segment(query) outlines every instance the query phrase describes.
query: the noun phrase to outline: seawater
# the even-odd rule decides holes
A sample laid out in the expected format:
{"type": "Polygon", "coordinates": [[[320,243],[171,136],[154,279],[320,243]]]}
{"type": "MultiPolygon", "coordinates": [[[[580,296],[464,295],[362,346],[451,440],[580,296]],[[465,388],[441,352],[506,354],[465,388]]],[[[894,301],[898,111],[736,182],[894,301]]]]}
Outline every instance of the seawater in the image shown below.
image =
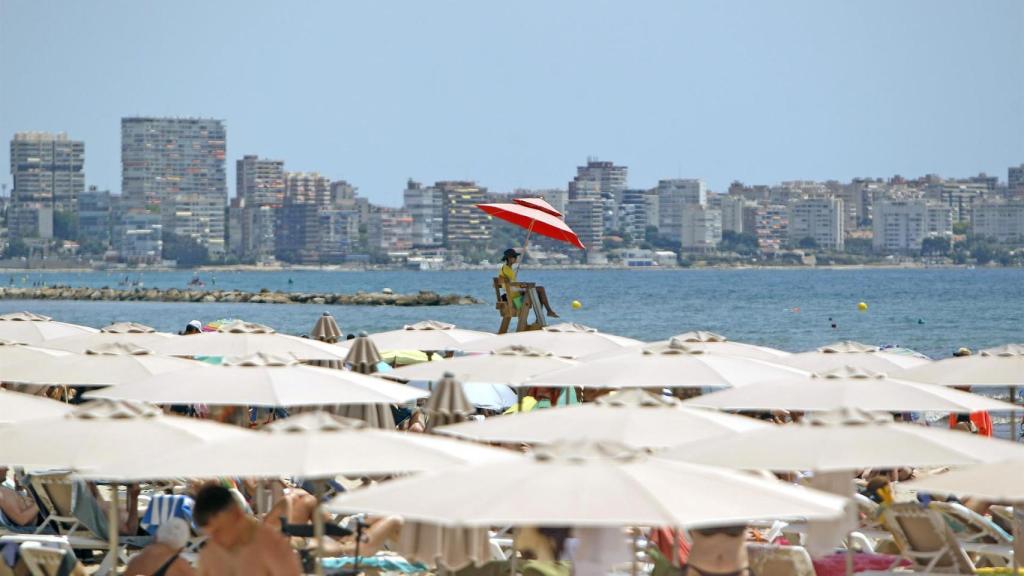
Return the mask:
{"type": "MultiPolygon", "coordinates": [[[[535,270],[523,267],[519,279],[543,284],[564,321],[578,322],[603,331],[650,341],[692,330],[711,330],[732,339],[799,352],[840,340],[905,346],[939,359],[964,346],[975,349],[1024,340],[1024,269],[690,269],[668,270],[535,270]],[[579,299],[583,308],[574,311],[569,303],[579,299]],[[858,311],[858,302],[868,303],[867,312],[858,311]]],[[[288,270],[280,271],[199,271],[207,289],[355,292],[390,288],[398,293],[422,290],[473,295],[482,301],[480,305],[435,307],[383,307],[202,303],[54,301],[0,300],[0,312],[28,310],[61,320],[99,327],[117,321],[138,321],[164,331],[179,331],[191,319],[240,318],[269,325],[284,333],[307,333],[322,312],[331,311],[345,332],[388,330],[425,319],[446,321],[465,328],[493,331],[498,327],[490,270],[420,272],[412,271],[348,271],[288,270]]],[[[15,272],[0,275],[0,283],[21,286],[37,283],[115,288],[121,280],[142,281],[146,287],[186,289],[194,271],[146,272],[15,272]]]]}

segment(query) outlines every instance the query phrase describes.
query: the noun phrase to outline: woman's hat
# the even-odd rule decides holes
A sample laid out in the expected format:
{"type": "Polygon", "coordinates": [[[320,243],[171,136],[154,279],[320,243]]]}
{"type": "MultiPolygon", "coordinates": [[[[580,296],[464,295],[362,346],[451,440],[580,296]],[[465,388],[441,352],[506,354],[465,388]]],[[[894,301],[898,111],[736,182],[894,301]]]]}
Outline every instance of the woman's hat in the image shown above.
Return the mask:
{"type": "Polygon", "coordinates": [[[512,248],[511,248],[504,250],[504,255],[503,255],[506,259],[513,256],[515,257],[519,257],[521,253],[519,253],[512,248]]]}

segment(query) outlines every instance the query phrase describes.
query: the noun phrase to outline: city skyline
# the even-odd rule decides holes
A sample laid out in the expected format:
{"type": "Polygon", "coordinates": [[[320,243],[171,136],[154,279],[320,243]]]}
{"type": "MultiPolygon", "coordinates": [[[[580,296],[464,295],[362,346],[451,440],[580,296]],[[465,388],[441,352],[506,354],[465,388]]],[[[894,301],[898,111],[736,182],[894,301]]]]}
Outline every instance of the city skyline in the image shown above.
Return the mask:
{"type": "MultiPolygon", "coordinates": [[[[333,180],[346,179],[376,204],[400,205],[407,177],[423,181],[470,178],[493,190],[566,187],[576,167],[589,155],[630,166],[630,186],[652,187],[665,177],[703,178],[714,191],[724,191],[733,179],[752,184],[864,177],[994,174],[1001,178],[1024,157],[1024,4],[1012,0],[976,6],[954,2],[857,3],[653,3],[622,10],[609,2],[480,7],[468,4],[361,6],[309,3],[302,10],[226,3],[182,8],[150,3],[37,3],[14,0],[0,4],[0,75],[6,88],[0,100],[0,136],[29,131],[65,132],[87,144],[86,184],[121,193],[120,117],[143,115],[224,119],[227,131],[227,183],[235,180],[234,161],[248,154],[283,160],[288,171],[320,172],[333,180]],[[313,74],[315,89],[294,90],[293,84],[313,74]],[[189,28],[188,43],[175,37],[189,28]]],[[[2,148],[0,164],[9,164],[8,149],[2,148]]],[[[12,184],[6,171],[0,183],[12,184]]]]}

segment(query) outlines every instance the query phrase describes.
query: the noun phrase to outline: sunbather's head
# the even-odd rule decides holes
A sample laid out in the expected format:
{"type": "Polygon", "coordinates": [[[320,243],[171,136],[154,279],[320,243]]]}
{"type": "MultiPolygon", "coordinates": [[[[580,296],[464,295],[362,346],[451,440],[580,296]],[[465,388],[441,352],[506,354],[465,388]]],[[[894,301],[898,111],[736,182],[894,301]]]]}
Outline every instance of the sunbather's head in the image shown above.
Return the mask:
{"type": "Polygon", "coordinates": [[[245,514],[229,490],[217,484],[209,484],[201,489],[196,497],[193,513],[194,521],[214,542],[223,547],[230,548],[239,540],[246,525],[244,521],[245,514]]]}
{"type": "Polygon", "coordinates": [[[161,543],[166,545],[173,549],[177,550],[185,547],[187,543],[190,533],[189,527],[186,521],[180,518],[173,517],[160,524],[156,534],[156,540],[161,543]]]}

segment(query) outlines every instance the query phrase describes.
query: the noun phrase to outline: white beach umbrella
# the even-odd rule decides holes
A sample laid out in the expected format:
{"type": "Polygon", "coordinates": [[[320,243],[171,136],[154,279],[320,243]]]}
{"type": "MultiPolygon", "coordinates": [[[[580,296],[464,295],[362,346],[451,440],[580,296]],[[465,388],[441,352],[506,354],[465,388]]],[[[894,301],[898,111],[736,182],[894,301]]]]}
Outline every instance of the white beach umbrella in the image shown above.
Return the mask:
{"type": "Polygon", "coordinates": [[[828,372],[796,378],[766,381],[734,389],[719,391],[685,401],[684,405],[731,410],[767,410],[780,409],[806,411],[825,411],[848,408],[870,411],[926,411],[949,412],[1006,411],[1014,409],[1011,404],[945,387],[891,378],[883,374],[855,368],[840,368],[828,372]]]}
{"type": "Polygon", "coordinates": [[[587,440],[618,443],[635,448],[663,448],[684,442],[743,432],[757,433],[772,427],[755,419],[699,409],[684,408],[673,398],[656,396],[641,390],[632,389],[605,396],[592,403],[506,416],[493,417],[482,421],[461,423],[437,428],[436,433],[487,442],[541,444],[587,440]]]}
{"type": "Polygon", "coordinates": [[[148,326],[133,322],[121,322],[102,327],[98,333],[81,334],[50,340],[45,343],[46,347],[71,352],[82,353],[90,349],[111,344],[127,344],[147,348],[155,341],[160,341],[172,338],[174,334],[159,332],[148,326]]]}
{"type": "Polygon", "coordinates": [[[51,359],[67,355],[65,351],[52,349],[48,347],[32,346],[18,342],[0,339],[0,381],[4,380],[3,373],[4,369],[8,366],[24,362],[44,362],[51,359]]]}
{"type": "Polygon", "coordinates": [[[874,468],[957,466],[1004,460],[1015,457],[1024,459],[1024,446],[1009,441],[968,434],[961,431],[894,422],[889,415],[871,414],[855,410],[841,410],[801,424],[779,426],[688,442],[658,453],[659,457],[696,463],[742,469],[758,469],[778,471],[806,470],[833,471],[874,468]]]}
{"type": "Polygon", "coordinates": [[[783,364],[816,373],[849,366],[873,371],[887,373],[931,363],[929,359],[909,355],[886,352],[877,347],[850,341],[843,341],[821,347],[814,351],[795,354],[779,361],[783,364]]]}
{"type": "Polygon", "coordinates": [[[893,373],[893,376],[912,381],[949,386],[968,386],[997,387],[1024,386],[1024,355],[1020,354],[1016,344],[987,350],[977,355],[954,357],[936,361],[920,366],[893,373]]]}
{"type": "Polygon", "coordinates": [[[135,403],[98,401],[87,403],[60,417],[34,420],[30,422],[0,425],[0,463],[30,469],[60,468],[78,472],[87,472],[110,461],[121,459],[130,460],[157,456],[178,448],[193,448],[216,439],[234,436],[253,438],[252,433],[244,429],[208,421],[165,415],[158,408],[135,403]]]}
{"type": "Polygon", "coordinates": [[[151,349],[156,353],[173,356],[208,356],[241,357],[260,353],[278,356],[293,356],[301,360],[344,360],[348,350],[338,345],[326,343],[311,339],[302,338],[270,332],[218,332],[174,336],[163,341],[151,343],[151,349]]]}
{"type": "Polygon", "coordinates": [[[535,331],[513,332],[472,341],[464,346],[464,352],[490,352],[504,349],[510,346],[518,346],[542,350],[564,358],[578,358],[642,344],[642,342],[633,339],[600,332],[593,328],[574,323],[562,323],[545,327],[535,331]]]}
{"type": "Polygon", "coordinates": [[[730,525],[756,519],[793,518],[839,518],[847,500],[778,482],[720,469],[650,458],[646,453],[617,445],[601,443],[567,443],[538,450],[533,456],[510,466],[505,462],[475,464],[391,481],[336,497],[328,507],[337,512],[362,512],[378,515],[399,514],[408,519],[453,526],[575,526],[579,527],[664,526],[701,526],[730,525]]]}
{"type": "Polygon", "coordinates": [[[402,403],[430,395],[422,390],[347,371],[303,365],[292,360],[261,354],[237,359],[228,359],[220,366],[198,364],[189,370],[155,376],[129,384],[124,384],[90,392],[86,397],[142,401],[157,404],[187,404],[200,403],[212,405],[259,406],[316,406],[346,404],[381,404],[402,403]]]}
{"type": "Polygon", "coordinates": [[[792,379],[807,376],[806,372],[762,360],[710,353],[699,347],[673,340],[663,344],[653,344],[594,359],[588,358],[577,366],[541,374],[520,383],[521,386],[606,388],[684,388],[744,386],[759,381],[784,378],[792,379]]]}
{"type": "Polygon", "coordinates": [[[89,476],[129,481],[178,477],[210,478],[226,476],[249,478],[264,478],[294,476],[311,479],[329,478],[339,475],[361,476],[431,471],[471,463],[496,462],[512,463],[524,457],[515,452],[430,435],[379,430],[357,420],[335,416],[324,412],[309,412],[275,422],[252,434],[219,440],[205,446],[152,454],[142,458],[122,459],[90,472],[89,476]]]}
{"type": "Polygon", "coordinates": [[[19,392],[4,390],[0,390],[0,424],[14,422],[21,422],[49,418],[56,418],[72,411],[73,406],[47,398],[19,392]]]}
{"type": "Polygon", "coordinates": [[[23,384],[40,385],[88,386],[104,386],[136,382],[155,375],[177,372],[195,367],[198,363],[191,360],[159,356],[147,349],[127,344],[106,344],[89,349],[83,354],[67,354],[49,359],[45,362],[28,361],[4,367],[0,377],[7,381],[23,384]]]}
{"type": "Polygon", "coordinates": [[[404,326],[402,329],[368,335],[380,351],[392,350],[458,351],[463,349],[465,344],[495,335],[491,333],[457,328],[456,325],[430,320],[404,326]]]}
{"type": "Polygon", "coordinates": [[[49,317],[28,312],[17,312],[0,315],[0,339],[28,344],[41,345],[49,340],[86,333],[97,333],[96,329],[90,327],[56,321],[49,317]]]}
{"type": "MultiPolygon", "coordinates": [[[[731,341],[724,336],[708,331],[690,331],[674,336],[667,340],[651,343],[651,345],[667,345],[673,342],[681,343],[693,350],[699,350],[710,353],[742,357],[781,363],[781,360],[792,356],[789,352],[767,347],[731,341]]],[[[610,356],[621,352],[610,352],[610,356]]]]}
{"type": "Polygon", "coordinates": [[[577,365],[574,361],[558,357],[546,351],[519,346],[510,346],[491,353],[460,357],[400,367],[390,372],[380,374],[381,377],[406,381],[418,380],[429,381],[439,381],[449,372],[457,380],[467,385],[476,384],[514,384],[540,374],[577,365]]]}

